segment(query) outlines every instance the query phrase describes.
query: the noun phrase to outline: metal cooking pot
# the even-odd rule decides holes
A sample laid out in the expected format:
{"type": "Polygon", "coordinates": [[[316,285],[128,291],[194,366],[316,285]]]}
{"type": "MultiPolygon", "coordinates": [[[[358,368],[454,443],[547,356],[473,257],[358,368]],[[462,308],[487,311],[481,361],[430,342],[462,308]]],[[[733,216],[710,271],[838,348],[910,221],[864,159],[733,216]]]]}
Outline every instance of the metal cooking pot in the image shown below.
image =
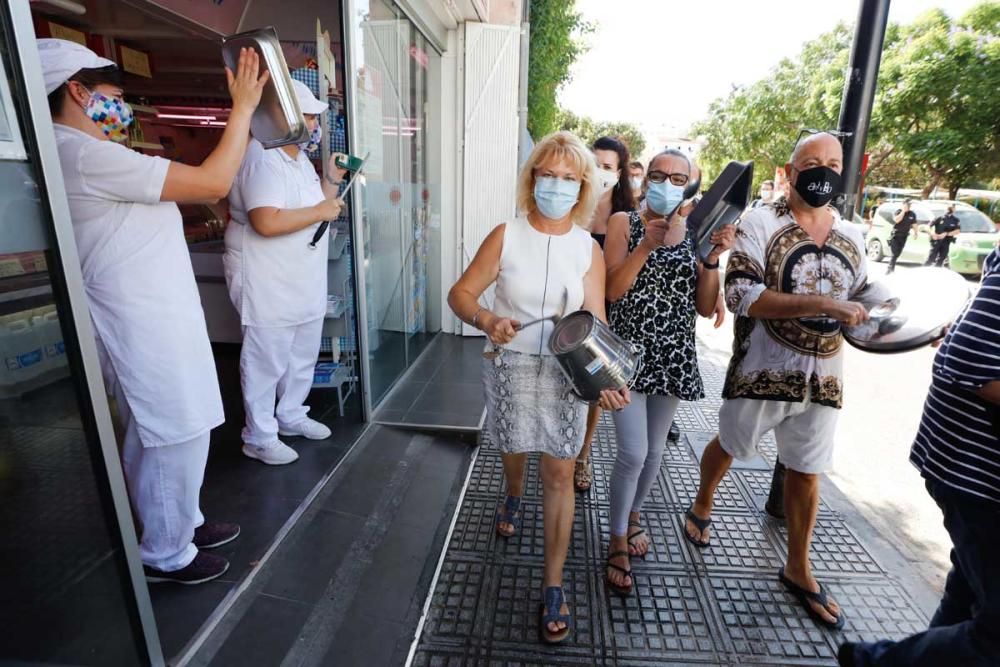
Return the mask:
{"type": "Polygon", "coordinates": [[[573,394],[585,401],[597,401],[602,390],[619,390],[630,386],[641,368],[641,349],[618,336],[605,324],[588,311],[581,310],[567,315],[557,323],[548,341],[549,349],[555,356],[561,369],[573,388],[573,394]]]}

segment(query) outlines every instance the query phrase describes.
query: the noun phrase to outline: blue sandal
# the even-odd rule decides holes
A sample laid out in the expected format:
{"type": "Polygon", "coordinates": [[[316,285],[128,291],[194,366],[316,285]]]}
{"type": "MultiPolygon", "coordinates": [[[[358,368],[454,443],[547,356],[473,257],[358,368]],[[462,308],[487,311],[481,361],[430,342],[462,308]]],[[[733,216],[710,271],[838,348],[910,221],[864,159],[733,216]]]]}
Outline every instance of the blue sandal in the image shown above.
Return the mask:
{"type": "Polygon", "coordinates": [[[507,538],[514,536],[520,530],[522,513],[520,508],[521,500],[521,496],[513,496],[507,495],[503,506],[497,510],[495,525],[496,531],[499,536],[507,538]],[[513,527],[513,531],[509,534],[502,531],[500,527],[501,522],[509,524],[513,527]]]}
{"type": "Polygon", "coordinates": [[[571,615],[559,613],[565,601],[562,587],[552,586],[544,589],[544,603],[540,608],[540,630],[542,641],[551,644],[561,643],[569,637],[571,630],[571,615]],[[566,627],[559,631],[554,633],[549,630],[548,623],[565,623],[566,627]]]}

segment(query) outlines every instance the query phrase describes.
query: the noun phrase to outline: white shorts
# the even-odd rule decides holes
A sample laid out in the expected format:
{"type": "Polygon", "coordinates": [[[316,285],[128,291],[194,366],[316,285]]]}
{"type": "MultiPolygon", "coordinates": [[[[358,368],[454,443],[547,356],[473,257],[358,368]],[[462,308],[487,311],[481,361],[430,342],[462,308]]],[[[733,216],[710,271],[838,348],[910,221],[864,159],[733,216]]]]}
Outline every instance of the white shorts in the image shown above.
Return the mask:
{"type": "Polygon", "coordinates": [[[787,468],[801,473],[818,474],[832,470],[835,429],[839,409],[813,403],[807,398],[802,402],[790,402],[739,398],[724,400],[719,415],[719,435],[721,447],[730,455],[741,460],[749,459],[756,455],[759,442],[768,431],[774,430],[777,444],[778,458],[787,468]]]}

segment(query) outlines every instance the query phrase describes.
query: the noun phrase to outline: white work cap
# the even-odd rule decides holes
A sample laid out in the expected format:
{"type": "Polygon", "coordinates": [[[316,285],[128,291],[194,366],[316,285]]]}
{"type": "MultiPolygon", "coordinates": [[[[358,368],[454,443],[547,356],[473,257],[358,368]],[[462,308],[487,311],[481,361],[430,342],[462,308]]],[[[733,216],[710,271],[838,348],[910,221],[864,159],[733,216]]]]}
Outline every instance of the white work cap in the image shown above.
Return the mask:
{"type": "Polygon", "coordinates": [[[69,80],[78,72],[83,69],[95,69],[110,66],[117,66],[115,62],[99,56],[91,50],[75,42],[61,39],[46,38],[36,40],[41,63],[46,94],[50,94],[69,80]]]}
{"type": "Polygon", "coordinates": [[[293,88],[297,98],[298,104],[302,113],[305,114],[317,115],[322,113],[328,109],[328,105],[317,99],[306,85],[300,81],[292,79],[293,88]]]}

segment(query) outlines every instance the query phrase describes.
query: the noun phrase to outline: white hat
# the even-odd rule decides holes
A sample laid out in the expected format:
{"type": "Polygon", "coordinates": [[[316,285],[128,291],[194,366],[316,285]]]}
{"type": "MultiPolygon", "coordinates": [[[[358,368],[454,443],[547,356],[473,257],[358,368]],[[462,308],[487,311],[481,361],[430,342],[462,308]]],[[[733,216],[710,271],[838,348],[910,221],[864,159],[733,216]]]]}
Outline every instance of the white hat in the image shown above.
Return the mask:
{"type": "Polygon", "coordinates": [[[328,105],[317,99],[306,85],[297,79],[292,79],[293,88],[297,98],[298,104],[302,113],[305,114],[317,115],[322,113],[328,109],[328,105]]]}
{"type": "Polygon", "coordinates": [[[91,50],[77,43],[66,40],[50,38],[37,39],[37,45],[41,63],[46,94],[50,94],[69,80],[78,72],[83,69],[93,69],[117,65],[112,61],[99,56],[91,50]]]}

